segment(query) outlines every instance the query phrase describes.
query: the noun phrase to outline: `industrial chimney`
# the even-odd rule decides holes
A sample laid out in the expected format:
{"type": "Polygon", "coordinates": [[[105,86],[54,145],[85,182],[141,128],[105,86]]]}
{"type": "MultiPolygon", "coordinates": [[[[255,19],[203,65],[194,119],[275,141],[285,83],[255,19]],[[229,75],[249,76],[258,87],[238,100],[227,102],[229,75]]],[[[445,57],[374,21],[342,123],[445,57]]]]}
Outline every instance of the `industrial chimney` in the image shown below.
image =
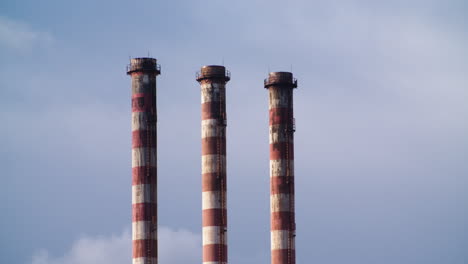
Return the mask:
{"type": "Polygon", "coordinates": [[[295,124],[293,114],[293,88],[297,88],[297,80],[293,78],[293,74],[289,72],[272,72],[264,82],[264,87],[269,90],[269,132],[270,154],[270,201],[271,223],[271,264],[295,264],[295,219],[294,196],[294,138],[295,124]]]}
{"type": "Polygon", "coordinates": [[[201,84],[201,113],[202,163],[202,202],[203,248],[203,263],[208,264],[223,264],[227,263],[227,219],[226,196],[226,118],[225,85],[230,79],[230,73],[226,70],[224,66],[216,66],[203,66],[196,76],[196,80],[201,84]]]}
{"type": "Polygon", "coordinates": [[[156,102],[156,76],[160,74],[160,67],[157,63],[156,59],[150,58],[133,58],[127,68],[127,74],[131,76],[132,80],[132,233],[133,255],[133,264],[157,264],[158,251],[157,236],[157,136],[156,123],[157,119],[156,102]]]}

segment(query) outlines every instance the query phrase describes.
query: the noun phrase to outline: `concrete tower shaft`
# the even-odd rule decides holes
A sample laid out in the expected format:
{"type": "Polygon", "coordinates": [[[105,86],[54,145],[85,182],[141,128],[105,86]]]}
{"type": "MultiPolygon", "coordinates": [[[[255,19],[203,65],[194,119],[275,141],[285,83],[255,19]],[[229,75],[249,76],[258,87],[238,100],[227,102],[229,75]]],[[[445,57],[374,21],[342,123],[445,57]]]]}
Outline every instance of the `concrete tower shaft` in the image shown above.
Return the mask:
{"type": "Polygon", "coordinates": [[[271,264],[295,264],[295,218],[294,195],[294,138],[295,124],[293,114],[293,88],[297,88],[297,82],[293,77],[292,73],[288,72],[272,72],[264,82],[264,87],[269,90],[269,132],[270,154],[270,201],[271,223],[271,264]]]}
{"type": "Polygon", "coordinates": [[[127,68],[127,74],[131,76],[132,80],[132,196],[132,233],[133,255],[133,264],[157,264],[158,253],[157,232],[157,133],[156,124],[157,120],[156,101],[156,76],[160,74],[160,68],[155,58],[133,58],[127,68]]]}
{"type": "Polygon", "coordinates": [[[226,195],[226,116],[225,85],[230,79],[230,75],[224,66],[204,66],[197,74],[196,80],[201,84],[201,96],[202,120],[201,124],[202,142],[202,208],[203,238],[203,263],[208,264],[224,264],[228,262],[227,251],[227,218],[226,195]]]}

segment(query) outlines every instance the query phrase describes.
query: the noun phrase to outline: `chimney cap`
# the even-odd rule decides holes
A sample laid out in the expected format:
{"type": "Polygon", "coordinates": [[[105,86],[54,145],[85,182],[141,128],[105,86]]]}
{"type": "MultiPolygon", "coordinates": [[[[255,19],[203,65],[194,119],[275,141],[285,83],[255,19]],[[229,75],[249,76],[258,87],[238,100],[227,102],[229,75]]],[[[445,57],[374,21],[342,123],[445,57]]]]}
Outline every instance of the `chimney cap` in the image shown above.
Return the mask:
{"type": "Polygon", "coordinates": [[[127,65],[127,74],[131,75],[132,73],[137,72],[145,72],[154,73],[159,76],[161,69],[161,68],[159,64],[157,64],[157,60],[154,58],[144,57],[141,57],[137,58],[132,58],[129,65],[127,65]]]}
{"type": "Polygon", "coordinates": [[[269,88],[271,86],[281,86],[291,88],[297,88],[297,79],[294,78],[292,73],[290,72],[285,72],[279,71],[281,72],[270,72],[268,77],[264,81],[264,86],[265,88],[269,88]]]}
{"type": "Polygon", "coordinates": [[[225,66],[217,65],[206,65],[201,67],[201,70],[196,73],[196,80],[199,82],[205,79],[217,79],[222,80],[226,82],[230,80],[230,71],[226,70],[225,66]]]}

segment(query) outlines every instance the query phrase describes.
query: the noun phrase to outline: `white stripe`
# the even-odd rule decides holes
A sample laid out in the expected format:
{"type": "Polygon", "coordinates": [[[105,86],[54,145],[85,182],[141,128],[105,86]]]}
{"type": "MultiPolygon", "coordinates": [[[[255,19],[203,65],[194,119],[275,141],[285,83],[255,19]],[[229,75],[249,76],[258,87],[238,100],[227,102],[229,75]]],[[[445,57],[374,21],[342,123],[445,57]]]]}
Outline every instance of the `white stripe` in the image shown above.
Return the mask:
{"type": "Polygon", "coordinates": [[[287,248],[295,249],[294,237],[291,238],[291,247],[289,247],[289,231],[285,230],[274,230],[272,231],[271,232],[271,250],[284,249],[289,249],[287,248]]]}
{"type": "MultiPolygon", "coordinates": [[[[149,113],[145,112],[132,112],[132,132],[138,130],[148,130],[148,119],[149,113]]],[[[155,126],[154,126],[150,129],[154,130],[155,128],[155,126]]]]}
{"type": "Polygon", "coordinates": [[[217,262],[219,261],[214,262],[210,261],[211,262],[203,262],[203,264],[227,264],[227,262],[217,262]]]}
{"type": "Polygon", "coordinates": [[[219,155],[213,154],[215,155],[203,155],[202,158],[202,174],[209,173],[216,173],[221,172],[222,173],[226,171],[226,157],[223,155],[219,155]],[[220,166],[218,163],[218,157],[220,160],[220,166]],[[221,170],[222,171],[219,171],[219,166],[221,170]]]}
{"type": "Polygon", "coordinates": [[[138,221],[132,223],[132,240],[150,239],[157,240],[157,231],[156,224],[152,224],[152,222],[150,221],[138,221]]]}
{"type": "Polygon", "coordinates": [[[136,264],[157,264],[157,258],[143,257],[139,257],[141,258],[133,258],[133,262],[131,263],[136,264]]]}
{"type": "Polygon", "coordinates": [[[218,83],[203,83],[201,86],[201,102],[202,104],[207,102],[216,101],[220,101],[220,98],[224,98],[224,84],[218,83]]]}
{"type": "Polygon", "coordinates": [[[289,162],[289,170],[290,176],[294,176],[294,161],[292,160],[286,160],[280,159],[282,160],[270,160],[270,177],[286,176],[286,163],[289,162]]]}
{"type": "Polygon", "coordinates": [[[269,91],[270,91],[269,97],[270,95],[269,105],[269,109],[276,108],[282,108],[289,107],[289,99],[288,97],[289,89],[271,89],[270,87],[269,91]]]}
{"type": "Polygon", "coordinates": [[[210,191],[206,192],[202,192],[202,210],[209,209],[216,209],[221,208],[221,198],[220,191],[210,191]]]}
{"type": "MultiPolygon", "coordinates": [[[[203,245],[217,244],[221,244],[220,238],[220,234],[224,228],[225,227],[215,226],[210,226],[206,227],[203,227],[203,245]]],[[[223,231],[223,234],[221,234],[222,235],[224,236],[224,244],[227,240],[227,232],[223,231]]]]}
{"type": "Polygon", "coordinates": [[[282,194],[274,194],[270,196],[270,208],[271,212],[289,212],[290,210],[290,197],[292,197],[292,194],[284,194],[280,193],[282,194]]]}
{"type": "MultiPolygon", "coordinates": [[[[286,125],[282,124],[279,124],[275,125],[270,125],[269,130],[269,143],[271,144],[273,143],[286,142],[287,136],[286,137],[287,134],[285,130],[286,129],[286,125]]],[[[289,142],[293,142],[292,134],[290,132],[289,135],[289,142]]]]}
{"type": "Polygon", "coordinates": [[[220,192],[218,191],[205,191],[207,192],[202,192],[202,210],[209,209],[214,209],[221,208],[221,201],[220,192]]]}
{"type": "Polygon", "coordinates": [[[157,192],[155,186],[152,189],[150,184],[141,184],[139,185],[133,185],[132,188],[132,204],[141,203],[156,203],[157,199],[157,192]]]}
{"type": "Polygon", "coordinates": [[[132,168],[143,166],[151,166],[156,167],[156,148],[140,147],[142,148],[136,148],[132,149],[132,168]]]}
{"type": "Polygon", "coordinates": [[[201,89],[213,89],[211,88],[219,89],[220,85],[219,83],[202,83],[201,85],[201,89]]]}
{"type": "Polygon", "coordinates": [[[213,137],[220,137],[225,135],[225,128],[223,127],[219,127],[218,124],[218,120],[216,119],[209,119],[205,120],[202,120],[201,126],[202,128],[201,132],[201,136],[202,138],[213,137]]]}

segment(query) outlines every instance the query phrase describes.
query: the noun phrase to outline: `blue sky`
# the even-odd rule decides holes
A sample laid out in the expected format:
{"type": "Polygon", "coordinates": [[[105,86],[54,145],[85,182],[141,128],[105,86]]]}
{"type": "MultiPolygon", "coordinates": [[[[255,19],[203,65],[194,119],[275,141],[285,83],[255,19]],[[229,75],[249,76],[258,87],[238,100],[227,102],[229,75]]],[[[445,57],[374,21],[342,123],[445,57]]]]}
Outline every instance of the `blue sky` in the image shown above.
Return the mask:
{"type": "Polygon", "coordinates": [[[0,263],[59,264],[129,263],[131,259],[130,229],[131,213],[131,186],[130,80],[124,71],[130,57],[153,55],[163,67],[158,80],[158,103],[160,262],[166,264],[201,263],[200,96],[194,73],[203,65],[224,63],[233,75],[227,87],[229,245],[230,263],[269,263],[268,95],[262,83],[269,71],[293,71],[300,87],[295,91],[297,206],[297,263],[464,264],[468,262],[468,195],[466,191],[468,170],[468,74],[467,4],[463,1],[393,1],[386,3],[371,1],[172,1],[7,1],[0,2],[0,122],[0,163],[3,179],[0,212],[0,263]]]}

